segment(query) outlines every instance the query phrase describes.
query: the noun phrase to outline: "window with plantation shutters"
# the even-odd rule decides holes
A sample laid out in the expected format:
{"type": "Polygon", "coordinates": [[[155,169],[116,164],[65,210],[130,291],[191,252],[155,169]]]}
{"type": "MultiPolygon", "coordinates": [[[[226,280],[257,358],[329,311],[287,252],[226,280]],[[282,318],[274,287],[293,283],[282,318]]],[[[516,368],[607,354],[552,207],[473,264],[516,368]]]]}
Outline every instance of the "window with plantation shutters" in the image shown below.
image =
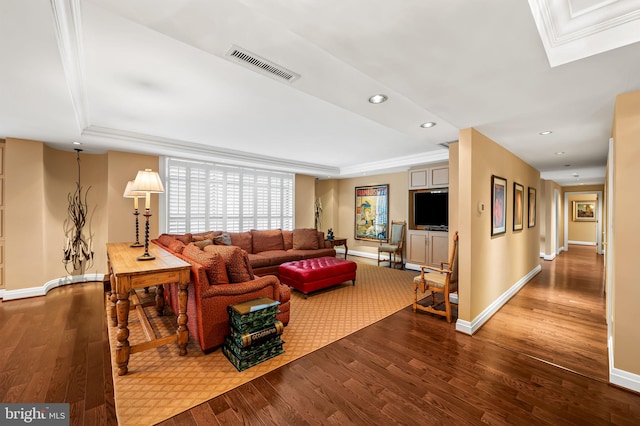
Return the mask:
{"type": "Polygon", "coordinates": [[[279,228],[289,230],[294,229],[294,174],[254,169],[168,158],[166,163],[165,174],[167,184],[165,193],[166,227],[168,233],[202,232],[212,230],[225,230],[229,232],[239,232],[254,229],[262,230],[279,228]]]}

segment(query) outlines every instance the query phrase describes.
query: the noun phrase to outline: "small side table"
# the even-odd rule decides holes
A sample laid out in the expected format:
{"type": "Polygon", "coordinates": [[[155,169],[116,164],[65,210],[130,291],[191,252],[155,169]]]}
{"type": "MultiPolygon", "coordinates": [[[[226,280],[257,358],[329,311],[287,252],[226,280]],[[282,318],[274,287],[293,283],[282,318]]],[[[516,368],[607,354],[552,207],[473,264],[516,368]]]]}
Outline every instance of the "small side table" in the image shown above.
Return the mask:
{"type": "Polygon", "coordinates": [[[330,243],[332,248],[334,248],[337,246],[344,246],[345,248],[345,259],[347,259],[348,249],[347,242],[347,238],[343,238],[335,237],[332,239],[325,239],[325,242],[329,242],[330,243]]]}

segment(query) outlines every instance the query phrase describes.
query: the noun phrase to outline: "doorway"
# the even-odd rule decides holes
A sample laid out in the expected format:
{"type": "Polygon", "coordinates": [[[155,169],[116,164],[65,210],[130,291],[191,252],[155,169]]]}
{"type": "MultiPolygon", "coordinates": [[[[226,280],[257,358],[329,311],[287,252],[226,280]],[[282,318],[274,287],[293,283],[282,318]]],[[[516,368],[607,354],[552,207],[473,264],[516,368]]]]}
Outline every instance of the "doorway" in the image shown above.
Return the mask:
{"type": "Polygon", "coordinates": [[[570,191],[564,192],[564,251],[569,249],[568,245],[594,245],[598,254],[603,254],[602,235],[602,218],[603,214],[602,207],[603,191],[600,190],[596,191],[570,191]],[[585,209],[592,209],[591,212],[585,212],[585,209]]]}

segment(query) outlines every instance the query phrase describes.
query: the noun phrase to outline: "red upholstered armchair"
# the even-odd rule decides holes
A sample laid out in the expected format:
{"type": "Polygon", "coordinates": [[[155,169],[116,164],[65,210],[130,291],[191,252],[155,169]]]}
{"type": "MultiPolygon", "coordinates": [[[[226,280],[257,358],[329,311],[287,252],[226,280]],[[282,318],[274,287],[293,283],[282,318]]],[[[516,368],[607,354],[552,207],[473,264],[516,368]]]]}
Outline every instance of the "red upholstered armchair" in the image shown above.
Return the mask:
{"type": "MultiPolygon", "coordinates": [[[[270,275],[259,277],[242,282],[226,284],[210,284],[206,266],[182,254],[173,252],[177,256],[191,264],[191,282],[188,288],[188,298],[187,311],[189,332],[205,353],[211,352],[224,343],[225,336],[230,335],[229,321],[227,306],[256,298],[267,297],[280,302],[277,318],[285,325],[289,323],[290,303],[290,291],[288,286],[281,284],[277,277],[270,275]]],[[[165,285],[165,300],[174,312],[178,312],[178,286],[174,284],[165,285]]],[[[155,243],[166,249],[159,241],[155,240],[155,243]]]]}

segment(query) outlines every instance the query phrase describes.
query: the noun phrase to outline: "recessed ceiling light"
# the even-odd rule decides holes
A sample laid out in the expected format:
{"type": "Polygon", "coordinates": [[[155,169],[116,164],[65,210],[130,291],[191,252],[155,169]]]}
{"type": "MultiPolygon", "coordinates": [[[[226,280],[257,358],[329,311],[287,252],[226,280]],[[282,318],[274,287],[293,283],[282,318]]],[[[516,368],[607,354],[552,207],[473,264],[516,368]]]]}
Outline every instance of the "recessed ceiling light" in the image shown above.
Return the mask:
{"type": "Polygon", "coordinates": [[[552,133],[552,131],[543,131],[538,134],[542,135],[547,135],[552,133]]]}
{"type": "Polygon", "coordinates": [[[556,155],[563,155],[566,153],[563,151],[559,151],[554,153],[556,155]]]}
{"type": "Polygon", "coordinates": [[[369,98],[369,102],[375,104],[379,104],[385,102],[388,98],[386,95],[382,94],[378,94],[374,95],[369,98]]]}
{"type": "Polygon", "coordinates": [[[75,141],[71,143],[74,145],[82,145],[82,143],[80,142],[75,141]]]}
{"type": "Polygon", "coordinates": [[[420,127],[425,128],[430,128],[435,126],[437,124],[434,122],[425,122],[420,125],[420,127]]]}

